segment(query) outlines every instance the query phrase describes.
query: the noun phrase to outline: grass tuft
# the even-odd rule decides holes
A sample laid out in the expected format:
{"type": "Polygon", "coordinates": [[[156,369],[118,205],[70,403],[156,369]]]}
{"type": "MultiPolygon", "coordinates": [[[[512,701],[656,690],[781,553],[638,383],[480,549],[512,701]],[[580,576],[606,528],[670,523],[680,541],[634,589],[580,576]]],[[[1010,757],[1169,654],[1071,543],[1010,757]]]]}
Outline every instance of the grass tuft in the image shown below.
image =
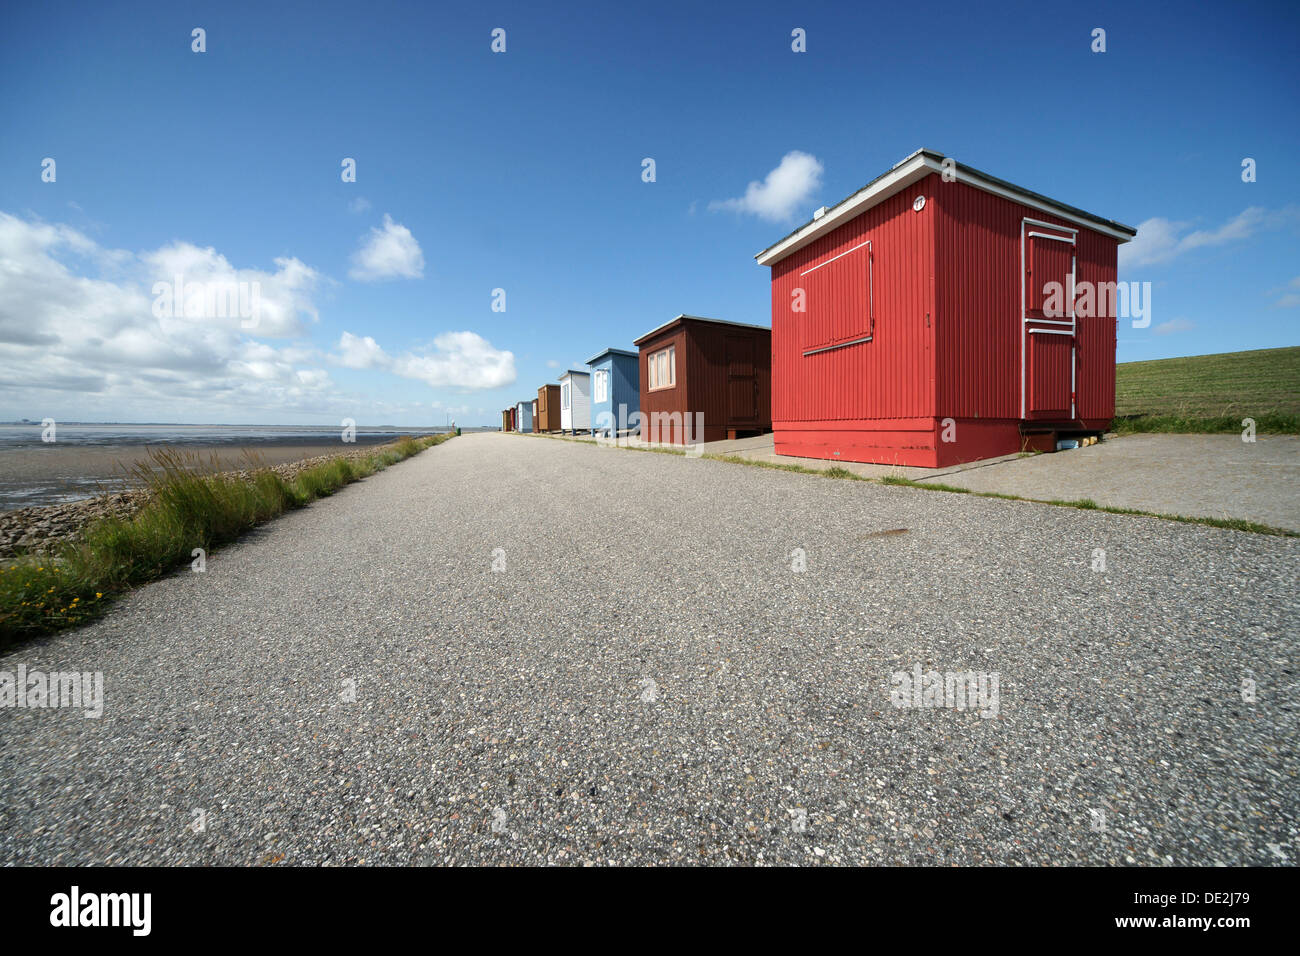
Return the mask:
{"type": "Polygon", "coordinates": [[[1117,434],[1175,433],[1192,434],[1214,434],[1239,433],[1244,430],[1243,419],[1250,418],[1255,422],[1256,432],[1262,434],[1300,434],[1300,415],[1271,412],[1263,412],[1252,415],[1241,414],[1210,416],[1201,416],[1185,413],[1158,415],[1133,414],[1115,418],[1113,427],[1117,434]]]}

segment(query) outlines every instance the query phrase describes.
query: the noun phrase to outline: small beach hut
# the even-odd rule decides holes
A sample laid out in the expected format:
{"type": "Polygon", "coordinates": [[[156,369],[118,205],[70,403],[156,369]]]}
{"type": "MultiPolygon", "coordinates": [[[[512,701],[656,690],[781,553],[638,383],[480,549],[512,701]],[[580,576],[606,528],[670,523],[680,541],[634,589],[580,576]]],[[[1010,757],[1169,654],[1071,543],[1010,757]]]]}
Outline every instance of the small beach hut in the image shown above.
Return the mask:
{"type": "Polygon", "coordinates": [[[521,401],[516,404],[515,423],[516,430],[520,432],[530,432],[533,430],[532,401],[521,401]]]}
{"type": "Polygon", "coordinates": [[[536,424],[535,430],[540,433],[559,431],[561,427],[560,406],[560,386],[555,384],[549,384],[539,387],[535,420],[536,424]]]}
{"type": "Polygon", "coordinates": [[[559,377],[561,430],[568,433],[576,433],[580,431],[589,431],[591,427],[590,404],[590,373],[571,368],[559,377]]]}
{"type": "Polygon", "coordinates": [[[610,347],[594,356],[587,363],[591,371],[591,423],[593,431],[617,436],[620,431],[636,430],[629,422],[640,407],[638,352],[610,347]]]}
{"type": "Polygon", "coordinates": [[[635,340],[639,350],[639,383],[642,438],[648,441],[685,444],[689,428],[691,442],[724,440],[771,430],[771,330],[767,327],[687,315],[680,315],[635,340]]]}
{"type": "Polygon", "coordinates": [[[1135,229],[973,169],[935,151],[918,150],[838,204],[814,212],[814,218],[756,256],[771,271],[774,449],[778,455],[935,468],[1030,450],[1054,450],[1058,438],[1097,435],[1109,428],[1115,412],[1118,248],[1135,237],[1135,229]]]}

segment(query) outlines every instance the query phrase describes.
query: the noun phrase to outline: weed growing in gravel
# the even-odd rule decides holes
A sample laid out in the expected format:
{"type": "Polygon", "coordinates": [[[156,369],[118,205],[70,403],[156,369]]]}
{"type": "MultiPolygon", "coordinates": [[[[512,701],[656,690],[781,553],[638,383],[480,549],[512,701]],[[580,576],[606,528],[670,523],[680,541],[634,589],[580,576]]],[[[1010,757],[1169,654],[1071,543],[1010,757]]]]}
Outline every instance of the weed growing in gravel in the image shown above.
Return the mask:
{"type": "Polygon", "coordinates": [[[826,473],[822,470],[809,468],[793,463],[782,463],[750,459],[737,455],[728,455],[707,453],[701,457],[706,459],[763,468],[809,474],[821,475],[826,473]]]}
{"type": "Polygon", "coordinates": [[[1241,519],[1221,519],[1154,512],[1119,507],[1103,506],[1090,499],[1063,500],[1057,499],[1048,500],[1028,498],[1016,495],[991,492],[979,492],[955,486],[909,479],[898,476],[886,476],[876,480],[883,484],[903,486],[1007,500],[1021,501],[1087,510],[1094,510],[1112,514],[1152,517],[1184,523],[1200,524],[1218,528],[1289,537],[1300,537],[1296,532],[1241,519]]]}
{"type": "Polygon", "coordinates": [[[152,451],[151,460],[133,471],[150,493],[148,503],[130,518],[106,517],[90,525],[78,541],[63,543],[50,553],[23,556],[0,569],[0,645],[84,623],[99,614],[115,594],[158,577],[189,561],[194,548],[210,549],[229,542],[256,525],[317,499],[452,437],[444,434],[417,439],[406,437],[359,458],[337,458],[305,469],[289,482],[250,458],[253,474],[246,480],[236,475],[203,474],[201,461],[195,456],[165,449],[152,451]]]}
{"type": "Polygon", "coordinates": [[[963,494],[971,493],[969,489],[941,483],[923,482],[895,475],[886,475],[879,479],[881,484],[925,488],[963,494]]]}

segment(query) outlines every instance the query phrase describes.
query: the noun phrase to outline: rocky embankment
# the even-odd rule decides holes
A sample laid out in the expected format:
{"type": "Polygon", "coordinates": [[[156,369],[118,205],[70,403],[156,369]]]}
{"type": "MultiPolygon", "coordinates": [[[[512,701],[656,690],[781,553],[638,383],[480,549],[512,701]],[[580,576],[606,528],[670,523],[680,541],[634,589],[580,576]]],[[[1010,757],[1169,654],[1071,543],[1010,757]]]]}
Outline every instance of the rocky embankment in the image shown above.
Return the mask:
{"type": "MultiPolygon", "coordinates": [[[[149,499],[150,493],[143,489],[108,494],[44,507],[33,507],[0,513],[0,559],[12,558],[20,553],[46,550],[62,541],[75,539],[87,525],[100,518],[111,516],[126,518],[138,511],[149,499]]],[[[349,451],[270,466],[270,470],[290,481],[305,469],[340,457],[355,458],[374,454],[381,446],[372,445],[349,451]]],[[[254,472],[244,470],[224,472],[226,476],[249,480],[254,472]]]]}

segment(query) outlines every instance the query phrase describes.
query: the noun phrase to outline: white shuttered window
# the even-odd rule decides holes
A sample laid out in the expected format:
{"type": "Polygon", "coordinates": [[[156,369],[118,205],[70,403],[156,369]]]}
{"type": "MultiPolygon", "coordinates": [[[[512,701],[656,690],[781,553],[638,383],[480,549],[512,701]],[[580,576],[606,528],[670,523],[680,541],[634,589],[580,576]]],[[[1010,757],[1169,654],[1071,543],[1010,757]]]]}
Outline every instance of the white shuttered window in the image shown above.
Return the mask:
{"type": "Polygon", "coordinates": [[[655,390],[675,387],[675,346],[670,346],[648,356],[649,390],[655,390]]]}

